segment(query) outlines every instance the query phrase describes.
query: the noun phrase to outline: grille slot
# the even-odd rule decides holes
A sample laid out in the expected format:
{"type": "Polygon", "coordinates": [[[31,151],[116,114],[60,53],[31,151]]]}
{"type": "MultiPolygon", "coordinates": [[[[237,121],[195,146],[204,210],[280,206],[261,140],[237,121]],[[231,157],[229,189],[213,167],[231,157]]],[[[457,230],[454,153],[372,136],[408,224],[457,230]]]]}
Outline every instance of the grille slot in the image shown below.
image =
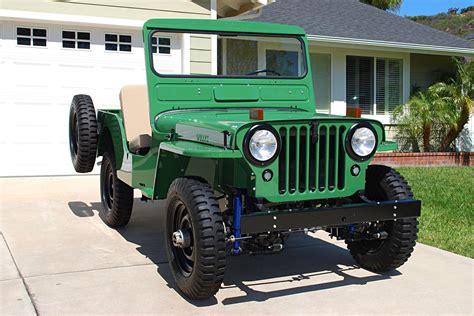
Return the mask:
{"type": "Polygon", "coordinates": [[[280,194],[290,194],[320,191],[319,192],[339,190],[343,190],[345,185],[345,157],[344,140],[346,128],[342,126],[310,124],[312,125],[281,127],[279,130],[282,146],[278,162],[278,188],[280,194]]]}

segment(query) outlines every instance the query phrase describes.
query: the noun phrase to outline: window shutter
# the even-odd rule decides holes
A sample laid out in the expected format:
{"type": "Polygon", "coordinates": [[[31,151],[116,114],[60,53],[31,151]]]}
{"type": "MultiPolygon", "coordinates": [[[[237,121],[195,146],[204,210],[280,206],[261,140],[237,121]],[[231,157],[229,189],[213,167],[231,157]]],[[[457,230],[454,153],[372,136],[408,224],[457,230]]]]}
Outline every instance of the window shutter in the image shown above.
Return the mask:
{"type": "Polygon", "coordinates": [[[376,111],[377,115],[387,115],[391,113],[395,107],[402,103],[402,99],[403,83],[402,85],[403,76],[402,72],[403,68],[403,61],[396,59],[388,59],[378,58],[376,64],[376,111]]]}
{"type": "Polygon", "coordinates": [[[389,95],[385,93],[387,85],[386,70],[386,59],[377,59],[376,66],[376,115],[384,115],[386,111],[386,104],[387,106],[386,97],[389,95]]]}
{"type": "Polygon", "coordinates": [[[347,56],[346,63],[346,101],[349,106],[359,106],[362,110],[362,114],[373,114],[374,94],[373,90],[374,88],[374,58],[368,57],[347,56]]]}
{"type": "Polygon", "coordinates": [[[388,110],[391,114],[395,107],[402,103],[402,82],[403,78],[402,71],[403,71],[402,66],[402,60],[389,60],[388,63],[389,73],[388,80],[389,84],[388,91],[389,95],[388,102],[388,110]]]}

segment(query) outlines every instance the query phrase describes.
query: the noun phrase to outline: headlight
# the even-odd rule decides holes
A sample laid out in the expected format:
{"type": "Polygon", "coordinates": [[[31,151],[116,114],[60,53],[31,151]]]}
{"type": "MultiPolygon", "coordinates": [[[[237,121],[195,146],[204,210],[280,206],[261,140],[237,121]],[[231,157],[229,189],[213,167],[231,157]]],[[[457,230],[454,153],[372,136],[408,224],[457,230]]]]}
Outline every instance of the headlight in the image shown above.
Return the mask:
{"type": "Polygon", "coordinates": [[[352,128],[348,136],[348,149],[351,154],[355,160],[363,161],[367,159],[373,155],[375,151],[377,143],[377,137],[375,132],[373,128],[370,124],[358,124],[352,128]]]}
{"type": "Polygon", "coordinates": [[[276,131],[271,126],[263,125],[257,125],[250,129],[246,136],[244,144],[244,151],[248,159],[255,164],[260,165],[267,165],[273,161],[277,156],[279,150],[279,146],[280,140],[278,136],[276,131]]]}

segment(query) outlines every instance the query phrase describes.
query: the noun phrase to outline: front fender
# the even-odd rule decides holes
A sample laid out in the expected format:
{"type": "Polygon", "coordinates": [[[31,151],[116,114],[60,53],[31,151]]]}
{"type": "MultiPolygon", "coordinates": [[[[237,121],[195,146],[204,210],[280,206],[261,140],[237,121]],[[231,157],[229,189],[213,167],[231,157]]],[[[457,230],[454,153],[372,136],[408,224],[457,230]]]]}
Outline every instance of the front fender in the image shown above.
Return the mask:
{"type": "MultiPolygon", "coordinates": [[[[153,196],[157,199],[162,199],[166,198],[168,189],[174,179],[186,176],[199,177],[204,179],[217,190],[219,190],[223,181],[223,177],[224,171],[236,162],[242,160],[242,154],[237,150],[228,149],[189,141],[179,141],[162,142],[159,147],[153,196]]],[[[229,170],[228,174],[232,173],[229,170]]]]}

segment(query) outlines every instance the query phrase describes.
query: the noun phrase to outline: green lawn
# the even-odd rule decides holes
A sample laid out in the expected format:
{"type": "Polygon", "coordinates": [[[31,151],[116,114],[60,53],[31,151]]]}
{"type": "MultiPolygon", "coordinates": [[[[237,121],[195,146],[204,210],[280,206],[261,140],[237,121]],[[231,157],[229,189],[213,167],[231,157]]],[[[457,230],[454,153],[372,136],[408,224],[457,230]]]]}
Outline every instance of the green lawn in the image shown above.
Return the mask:
{"type": "Polygon", "coordinates": [[[474,167],[401,167],[396,169],[409,181],[416,198],[422,200],[422,215],[420,221],[418,240],[420,242],[466,256],[474,258],[474,167]]]}

